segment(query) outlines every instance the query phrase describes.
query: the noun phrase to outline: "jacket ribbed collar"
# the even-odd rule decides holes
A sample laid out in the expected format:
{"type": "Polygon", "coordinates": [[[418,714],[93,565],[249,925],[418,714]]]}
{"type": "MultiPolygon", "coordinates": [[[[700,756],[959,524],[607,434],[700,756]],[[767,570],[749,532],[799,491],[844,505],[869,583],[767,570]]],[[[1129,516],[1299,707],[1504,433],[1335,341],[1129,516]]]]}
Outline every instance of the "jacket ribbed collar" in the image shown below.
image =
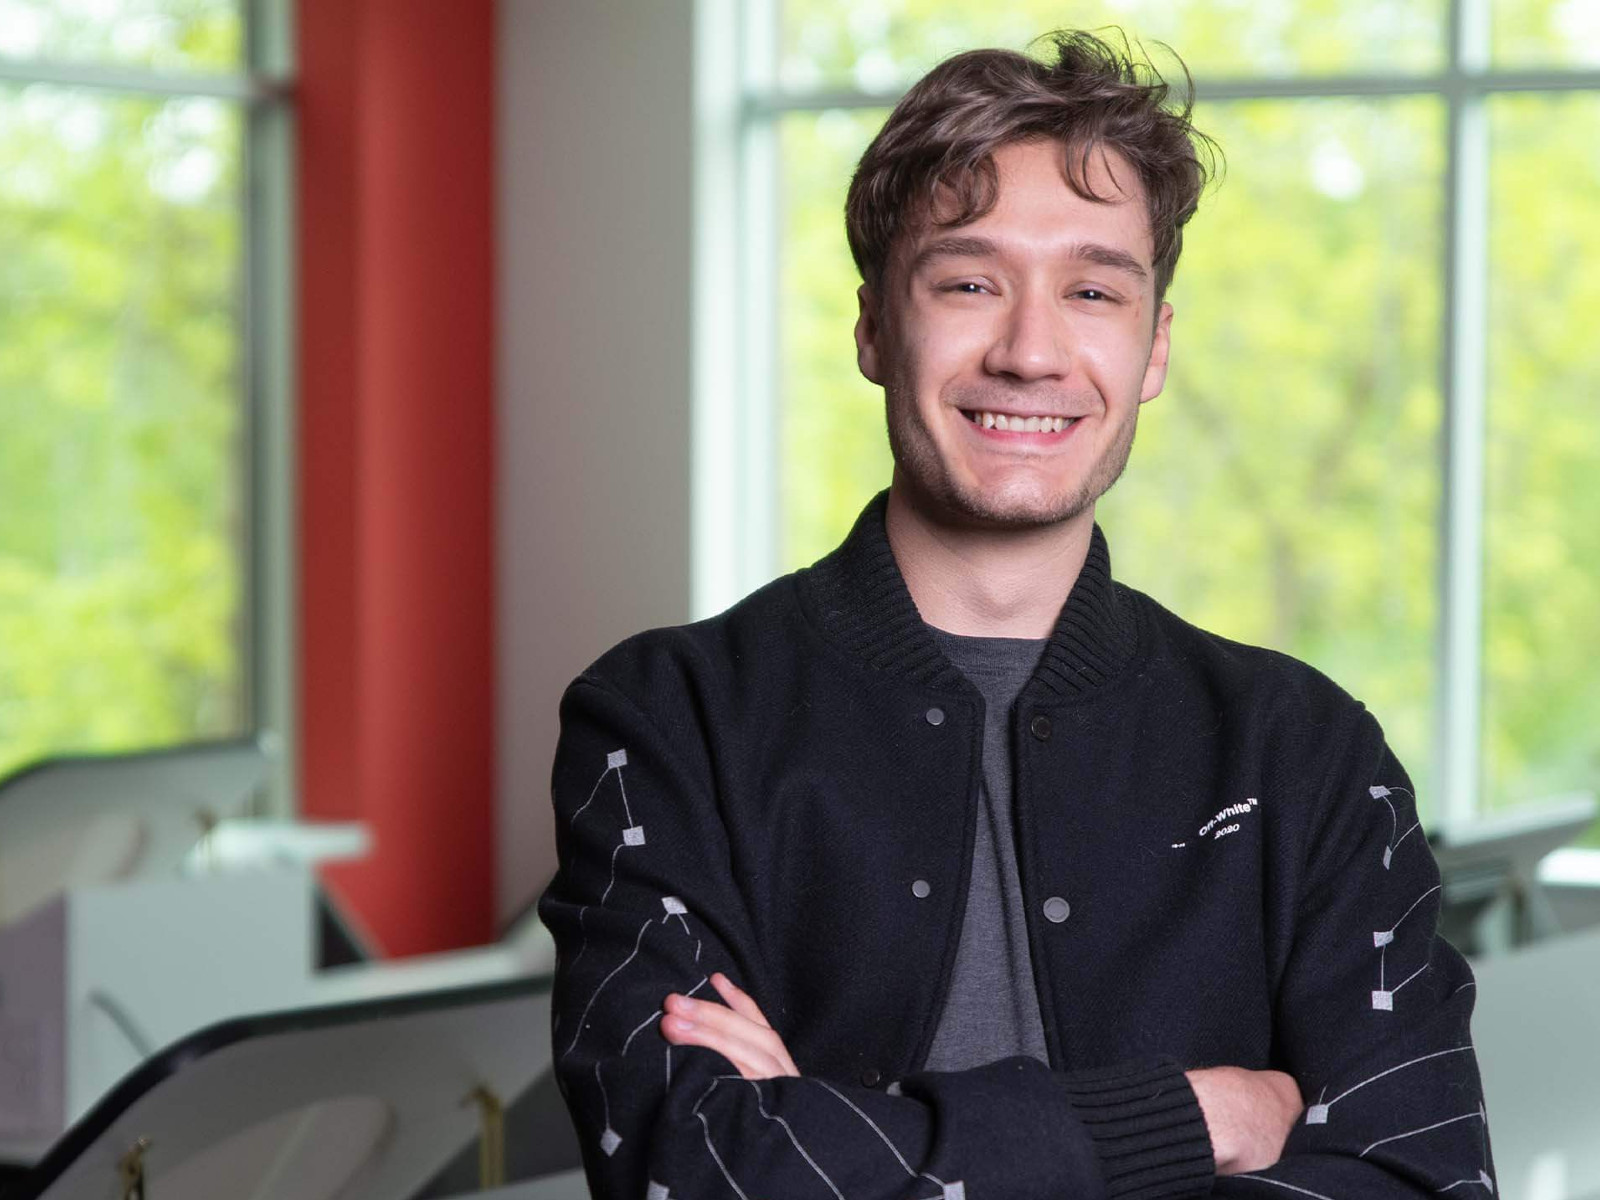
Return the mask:
{"type": "MultiPolygon", "coordinates": [[[[966,678],[944,655],[917,610],[890,548],[885,525],[887,490],[870,501],[843,544],[799,577],[816,619],[828,635],[871,666],[936,688],[962,688],[966,678]]],[[[1061,611],[1033,679],[1065,698],[1091,691],[1115,676],[1131,657],[1137,644],[1137,621],[1130,600],[1112,580],[1108,547],[1099,525],[1095,525],[1085,563],[1061,611]]]]}

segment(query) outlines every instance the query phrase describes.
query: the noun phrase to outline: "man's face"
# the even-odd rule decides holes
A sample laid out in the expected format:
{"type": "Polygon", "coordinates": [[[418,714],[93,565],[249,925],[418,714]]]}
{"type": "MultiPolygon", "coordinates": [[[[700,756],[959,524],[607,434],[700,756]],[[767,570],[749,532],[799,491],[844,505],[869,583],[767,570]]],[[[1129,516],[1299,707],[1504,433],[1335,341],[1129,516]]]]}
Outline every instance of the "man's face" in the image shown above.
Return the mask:
{"type": "Polygon", "coordinates": [[[1091,160],[1088,183],[1111,203],[1083,200],[1065,182],[1063,151],[1056,143],[1032,141],[1005,146],[993,155],[999,183],[998,201],[987,215],[960,227],[927,226],[901,239],[884,273],[881,296],[863,287],[856,333],[860,370],[884,388],[897,483],[913,489],[915,502],[963,524],[1020,528],[1059,523],[1092,511],[1095,500],[1114,483],[1128,459],[1140,404],[1159,395],[1166,373],[1171,305],[1155,305],[1152,243],[1142,187],[1127,162],[1115,154],[1091,160]]]}

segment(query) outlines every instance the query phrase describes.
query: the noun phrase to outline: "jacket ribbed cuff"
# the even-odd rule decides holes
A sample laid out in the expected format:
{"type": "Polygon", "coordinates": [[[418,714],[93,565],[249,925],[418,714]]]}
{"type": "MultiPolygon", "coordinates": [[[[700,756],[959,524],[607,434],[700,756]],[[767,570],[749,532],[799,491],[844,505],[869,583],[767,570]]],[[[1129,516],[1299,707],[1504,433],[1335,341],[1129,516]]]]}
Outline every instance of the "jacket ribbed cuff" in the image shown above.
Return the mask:
{"type": "Polygon", "coordinates": [[[1122,1200],[1202,1196],[1208,1193],[1214,1180],[1214,1161],[1210,1137],[1199,1104],[1182,1070],[1173,1062],[1160,1060],[1135,1067],[1070,1073],[1062,1080],[1074,1110],[1090,1134],[1105,1175],[1109,1197],[1122,1200]]]}

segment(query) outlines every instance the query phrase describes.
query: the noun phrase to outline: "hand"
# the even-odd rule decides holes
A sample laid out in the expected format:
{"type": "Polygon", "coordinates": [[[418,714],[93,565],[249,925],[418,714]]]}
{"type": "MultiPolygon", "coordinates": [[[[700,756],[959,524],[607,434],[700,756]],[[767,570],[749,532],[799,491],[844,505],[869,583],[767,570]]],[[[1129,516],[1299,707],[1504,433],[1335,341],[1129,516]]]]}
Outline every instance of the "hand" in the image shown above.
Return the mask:
{"type": "Polygon", "coordinates": [[[672,1045],[693,1045],[713,1050],[729,1060],[745,1079],[762,1079],[800,1074],[779,1036],[774,1032],[753,1000],[721,973],[711,974],[710,981],[727,1006],[674,993],[666,997],[660,1032],[672,1045]]]}
{"type": "Polygon", "coordinates": [[[1234,1067],[1218,1067],[1187,1072],[1187,1078],[1200,1105],[1212,1142],[1217,1174],[1224,1175],[1263,1169],[1278,1161],[1289,1132],[1304,1106],[1298,1085],[1292,1077],[1280,1071],[1257,1071],[1234,1067]]]}

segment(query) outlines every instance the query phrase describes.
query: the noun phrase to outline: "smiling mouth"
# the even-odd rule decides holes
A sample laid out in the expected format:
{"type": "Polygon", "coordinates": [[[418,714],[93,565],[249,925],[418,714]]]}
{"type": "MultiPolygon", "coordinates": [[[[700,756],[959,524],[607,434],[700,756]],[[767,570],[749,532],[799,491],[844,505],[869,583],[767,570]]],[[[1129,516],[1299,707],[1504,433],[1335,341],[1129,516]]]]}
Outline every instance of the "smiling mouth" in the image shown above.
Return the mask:
{"type": "Polygon", "coordinates": [[[982,410],[961,410],[963,415],[972,423],[983,428],[1011,432],[1061,432],[1071,427],[1080,418],[1042,415],[1027,415],[998,413],[982,410]]]}

